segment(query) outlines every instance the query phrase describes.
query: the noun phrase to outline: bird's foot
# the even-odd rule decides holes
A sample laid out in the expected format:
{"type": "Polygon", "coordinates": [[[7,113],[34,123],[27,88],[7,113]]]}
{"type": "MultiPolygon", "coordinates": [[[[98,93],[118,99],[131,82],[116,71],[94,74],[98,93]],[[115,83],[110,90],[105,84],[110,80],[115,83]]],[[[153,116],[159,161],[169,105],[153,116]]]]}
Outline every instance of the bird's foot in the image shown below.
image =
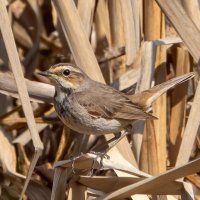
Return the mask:
{"type": "Polygon", "coordinates": [[[108,154],[107,156],[107,151],[103,152],[90,151],[89,153],[96,155],[98,159],[100,157],[102,160],[104,158],[109,159],[110,158],[108,154]]]}
{"type": "Polygon", "coordinates": [[[75,161],[76,161],[83,156],[83,153],[79,154],[81,155],[70,157],[71,162],[72,162],[71,166],[72,172],[74,175],[77,174],[74,166],[75,165],[75,161]]]}
{"type": "MultiPolygon", "coordinates": [[[[107,152],[101,152],[91,151],[88,153],[95,155],[91,157],[93,157],[93,162],[88,175],[91,176],[93,176],[95,174],[94,171],[95,170],[97,169],[97,171],[102,169],[103,167],[103,160],[104,158],[107,159],[111,158],[107,155],[107,152]],[[100,164],[100,167],[97,167],[95,166],[97,162],[100,164]],[[99,160],[100,158],[100,162],[99,160]]],[[[71,168],[72,172],[74,175],[78,175],[80,172],[80,170],[76,169],[75,164],[75,162],[85,155],[82,152],[80,155],[73,157],[70,158],[71,162],[71,168]]]]}
{"type": "Polygon", "coordinates": [[[90,176],[91,176],[95,173],[93,173],[95,169],[95,165],[96,161],[100,158],[100,169],[99,169],[100,171],[103,167],[103,159],[106,158],[104,159],[109,159],[110,158],[107,154],[107,152],[100,152],[90,151],[90,153],[96,155],[96,157],[94,157],[93,162],[91,169],[91,173],[90,176]]]}

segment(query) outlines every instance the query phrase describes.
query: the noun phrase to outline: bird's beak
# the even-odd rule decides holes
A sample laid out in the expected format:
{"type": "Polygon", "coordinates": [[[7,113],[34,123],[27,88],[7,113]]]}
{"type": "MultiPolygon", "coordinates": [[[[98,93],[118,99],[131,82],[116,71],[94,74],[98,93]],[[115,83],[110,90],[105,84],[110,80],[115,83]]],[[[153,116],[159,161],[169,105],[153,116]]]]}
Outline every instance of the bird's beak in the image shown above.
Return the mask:
{"type": "Polygon", "coordinates": [[[46,71],[37,72],[39,73],[37,74],[48,77],[52,75],[51,74],[48,70],[46,71]]]}

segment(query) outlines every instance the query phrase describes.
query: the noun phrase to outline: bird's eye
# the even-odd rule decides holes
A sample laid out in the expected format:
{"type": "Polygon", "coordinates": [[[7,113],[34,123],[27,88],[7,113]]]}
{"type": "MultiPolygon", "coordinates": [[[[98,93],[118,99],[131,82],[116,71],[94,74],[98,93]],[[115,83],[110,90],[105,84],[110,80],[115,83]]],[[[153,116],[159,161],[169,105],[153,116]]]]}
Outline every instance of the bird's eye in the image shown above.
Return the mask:
{"type": "Polygon", "coordinates": [[[70,75],[70,71],[71,70],[67,69],[63,71],[63,75],[66,76],[70,75]]]}

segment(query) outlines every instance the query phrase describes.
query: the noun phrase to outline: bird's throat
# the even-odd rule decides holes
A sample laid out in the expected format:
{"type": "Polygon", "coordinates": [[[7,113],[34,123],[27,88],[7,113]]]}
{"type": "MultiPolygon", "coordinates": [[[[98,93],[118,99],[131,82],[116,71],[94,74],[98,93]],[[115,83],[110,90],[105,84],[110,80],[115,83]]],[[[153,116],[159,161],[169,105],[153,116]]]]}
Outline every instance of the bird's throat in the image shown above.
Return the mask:
{"type": "Polygon", "coordinates": [[[57,87],[56,88],[54,98],[62,97],[65,98],[72,94],[73,90],[72,88],[57,87]]]}

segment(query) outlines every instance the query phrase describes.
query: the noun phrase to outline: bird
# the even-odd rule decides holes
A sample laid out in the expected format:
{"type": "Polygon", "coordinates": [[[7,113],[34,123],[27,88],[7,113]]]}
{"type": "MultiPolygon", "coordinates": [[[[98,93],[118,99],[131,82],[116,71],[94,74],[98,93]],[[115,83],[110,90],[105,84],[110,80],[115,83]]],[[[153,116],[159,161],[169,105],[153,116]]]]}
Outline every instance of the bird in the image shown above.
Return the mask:
{"type": "Polygon", "coordinates": [[[150,113],[148,111],[154,101],[161,95],[171,88],[186,81],[187,81],[196,75],[192,72],[176,77],[142,92],[132,95],[121,92],[108,85],[92,80],[82,69],[75,65],[70,63],[60,63],[52,66],[46,71],[39,72],[39,74],[48,77],[55,87],[54,104],[55,109],[59,117],[64,124],[71,129],[79,133],[88,135],[92,134],[97,135],[103,135],[111,133],[117,134],[128,128],[134,122],[138,120],[147,120],[145,119],[153,120],[157,118],[150,113]]]}

